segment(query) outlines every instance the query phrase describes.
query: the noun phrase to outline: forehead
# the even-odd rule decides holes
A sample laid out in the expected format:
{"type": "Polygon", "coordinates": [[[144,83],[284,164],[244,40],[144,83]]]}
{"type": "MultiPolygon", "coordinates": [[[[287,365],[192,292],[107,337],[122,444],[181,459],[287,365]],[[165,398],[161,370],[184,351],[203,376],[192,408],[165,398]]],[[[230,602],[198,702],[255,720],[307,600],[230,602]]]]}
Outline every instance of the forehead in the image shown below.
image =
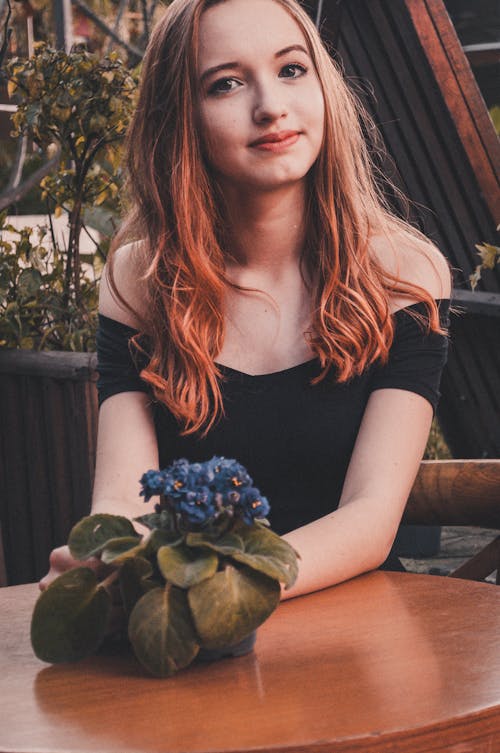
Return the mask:
{"type": "Polygon", "coordinates": [[[198,56],[200,65],[209,65],[228,60],[239,60],[247,55],[271,57],[277,51],[293,44],[301,44],[307,48],[303,32],[289,13],[278,3],[273,0],[227,0],[205,10],[200,19],[198,56]]]}

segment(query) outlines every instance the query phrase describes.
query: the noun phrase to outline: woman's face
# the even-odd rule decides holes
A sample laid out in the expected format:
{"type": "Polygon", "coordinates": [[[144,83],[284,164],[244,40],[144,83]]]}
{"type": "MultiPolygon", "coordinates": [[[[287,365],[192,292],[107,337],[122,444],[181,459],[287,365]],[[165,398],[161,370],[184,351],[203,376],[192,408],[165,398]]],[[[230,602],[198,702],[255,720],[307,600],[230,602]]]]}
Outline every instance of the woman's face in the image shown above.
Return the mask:
{"type": "Polygon", "coordinates": [[[292,17],[274,0],[228,0],[205,10],[200,20],[199,75],[201,93],[198,112],[203,143],[209,163],[221,185],[246,190],[269,191],[302,181],[318,156],[322,144],[324,125],[324,102],[320,84],[309,54],[303,33],[292,17]],[[257,145],[257,140],[270,136],[281,140],[257,145]]]}

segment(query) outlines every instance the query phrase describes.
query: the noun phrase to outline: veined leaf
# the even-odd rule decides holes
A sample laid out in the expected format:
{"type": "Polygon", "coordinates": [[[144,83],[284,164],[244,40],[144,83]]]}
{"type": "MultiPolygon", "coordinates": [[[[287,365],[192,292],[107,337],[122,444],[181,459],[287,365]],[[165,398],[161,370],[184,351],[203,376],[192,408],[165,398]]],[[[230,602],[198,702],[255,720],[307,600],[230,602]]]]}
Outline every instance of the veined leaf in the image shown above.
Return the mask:
{"type": "Polygon", "coordinates": [[[122,537],[138,537],[130,520],[124,517],[108,514],[97,514],[82,518],[71,530],[68,541],[68,545],[72,556],[78,560],[84,560],[101,553],[108,541],[122,537]]]}
{"type": "Polygon", "coordinates": [[[147,547],[138,535],[134,536],[121,537],[108,540],[101,554],[101,561],[107,564],[121,565],[127,559],[134,557],[141,553],[147,547]]]}
{"type": "Polygon", "coordinates": [[[125,611],[129,616],[137,602],[143,595],[154,588],[157,588],[159,584],[151,579],[153,572],[153,568],[150,562],[143,557],[137,556],[125,561],[119,572],[119,579],[120,591],[125,611]]]}
{"type": "Polygon", "coordinates": [[[215,552],[199,549],[194,549],[183,544],[172,546],[164,546],[159,549],[157,555],[158,566],[162,574],[167,581],[181,588],[187,589],[196,584],[214,575],[218,566],[218,557],[215,552]]]}
{"type": "Polygon", "coordinates": [[[197,633],[204,648],[218,649],[233,645],[241,641],[269,617],[280,601],[280,587],[277,581],[246,567],[229,564],[224,570],[190,588],[187,594],[197,633]]]}
{"type": "Polygon", "coordinates": [[[298,573],[298,553],[283,539],[272,531],[259,527],[242,525],[238,529],[238,534],[243,542],[243,551],[229,554],[230,558],[246,565],[284,584],[286,589],[290,588],[296,580],[298,573]]]}
{"type": "Polygon", "coordinates": [[[233,533],[228,533],[218,537],[215,537],[208,533],[196,532],[187,533],[186,540],[186,544],[190,547],[202,547],[207,548],[224,555],[229,555],[237,551],[243,551],[243,543],[241,538],[237,535],[233,533]]]}
{"type": "Polygon", "coordinates": [[[94,573],[88,568],[75,568],[64,573],[51,583],[38,599],[33,613],[31,625],[31,641],[36,656],[43,661],[54,663],[77,661],[94,653],[103,640],[108,622],[111,608],[111,598],[104,588],[100,586],[94,573]]]}
{"type": "Polygon", "coordinates": [[[199,647],[186,597],[186,592],[167,583],[166,588],[156,588],[148,592],[136,603],[129,620],[128,634],[137,658],[145,668],[155,676],[164,677],[170,676],[180,669],[190,664],[198,653],[199,647]]]}
{"type": "Polygon", "coordinates": [[[182,540],[182,536],[175,532],[168,531],[161,529],[154,529],[146,540],[146,552],[147,556],[154,556],[161,547],[173,545],[180,543],[182,540]]]}

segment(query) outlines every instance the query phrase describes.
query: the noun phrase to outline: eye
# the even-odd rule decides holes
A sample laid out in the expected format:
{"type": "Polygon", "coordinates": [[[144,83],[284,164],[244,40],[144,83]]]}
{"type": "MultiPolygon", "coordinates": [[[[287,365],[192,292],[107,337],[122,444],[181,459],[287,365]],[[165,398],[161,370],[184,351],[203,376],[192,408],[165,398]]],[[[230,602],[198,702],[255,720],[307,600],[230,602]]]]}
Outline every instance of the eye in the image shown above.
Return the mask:
{"type": "Polygon", "coordinates": [[[231,78],[221,78],[212,84],[209,88],[208,93],[211,94],[222,94],[233,91],[237,87],[232,87],[231,84],[235,84],[239,86],[239,83],[235,79],[231,78]]]}
{"type": "Polygon", "coordinates": [[[302,65],[298,64],[287,64],[281,69],[280,74],[286,72],[285,78],[297,78],[307,73],[307,68],[302,65]],[[294,75],[294,74],[298,72],[298,75],[294,75]]]}

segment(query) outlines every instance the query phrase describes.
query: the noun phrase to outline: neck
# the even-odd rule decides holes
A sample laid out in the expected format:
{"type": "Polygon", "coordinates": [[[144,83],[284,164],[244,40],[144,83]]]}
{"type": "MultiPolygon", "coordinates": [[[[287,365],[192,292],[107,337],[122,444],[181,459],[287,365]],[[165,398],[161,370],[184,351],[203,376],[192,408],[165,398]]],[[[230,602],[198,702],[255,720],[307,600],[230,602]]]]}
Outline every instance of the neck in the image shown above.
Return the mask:
{"type": "Polygon", "coordinates": [[[301,184],[283,188],[278,191],[260,193],[230,189],[224,190],[224,194],[230,227],[229,238],[230,257],[228,267],[243,272],[254,273],[274,279],[282,277],[285,273],[297,268],[305,237],[305,186],[301,184]]]}

